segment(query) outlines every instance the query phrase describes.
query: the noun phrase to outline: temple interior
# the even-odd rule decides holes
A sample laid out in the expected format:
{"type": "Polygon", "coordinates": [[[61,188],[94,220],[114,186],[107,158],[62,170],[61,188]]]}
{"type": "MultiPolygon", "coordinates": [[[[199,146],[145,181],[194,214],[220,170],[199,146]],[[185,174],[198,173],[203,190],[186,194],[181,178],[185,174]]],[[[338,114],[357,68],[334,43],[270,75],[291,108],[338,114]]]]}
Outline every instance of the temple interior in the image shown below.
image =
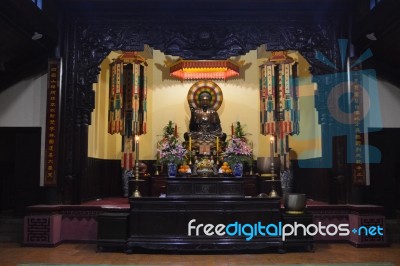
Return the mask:
{"type": "MultiPolygon", "coordinates": [[[[0,48],[0,230],[0,250],[3,242],[16,242],[22,247],[43,247],[54,249],[67,243],[90,243],[98,253],[112,252],[131,254],[188,252],[207,253],[278,253],[284,256],[292,252],[317,252],[320,244],[346,244],[355,249],[372,248],[384,249],[400,248],[400,211],[399,142],[400,82],[399,63],[400,19],[397,15],[400,5],[397,0],[333,0],[320,2],[316,0],[252,0],[138,1],[112,0],[2,0],[0,15],[0,33],[4,36],[0,48]],[[10,221],[18,221],[13,228],[10,221]]],[[[399,256],[386,262],[400,263],[399,256]]]]}

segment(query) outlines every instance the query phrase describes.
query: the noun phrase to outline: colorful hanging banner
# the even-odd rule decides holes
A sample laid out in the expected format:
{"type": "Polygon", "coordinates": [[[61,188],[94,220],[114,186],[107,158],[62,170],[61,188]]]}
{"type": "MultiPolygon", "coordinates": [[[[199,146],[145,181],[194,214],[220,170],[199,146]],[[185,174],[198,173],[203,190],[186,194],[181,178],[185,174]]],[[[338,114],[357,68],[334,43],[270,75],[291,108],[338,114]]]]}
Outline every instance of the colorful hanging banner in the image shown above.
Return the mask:
{"type": "Polygon", "coordinates": [[[111,71],[110,75],[109,102],[109,124],[108,133],[112,134],[117,133],[123,133],[123,114],[122,110],[123,102],[123,76],[124,72],[123,65],[124,65],[122,60],[116,59],[110,66],[111,71]]]}
{"type": "Polygon", "coordinates": [[[287,160],[289,151],[288,140],[289,135],[299,134],[299,126],[298,93],[296,80],[297,74],[297,62],[287,55],[288,51],[275,51],[270,58],[260,66],[260,124],[261,134],[265,135],[269,135],[274,138],[274,150],[280,157],[282,165],[288,166],[287,160]]]}
{"type": "Polygon", "coordinates": [[[146,70],[147,64],[144,58],[140,56],[137,52],[125,52],[114,61],[110,64],[109,109],[109,127],[108,132],[111,134],[118,133],[123,136],[121,167],[125,170],[132,170],[134,159],[134,152],[135,148],[132,144],[132,137],[141,135],[146,133],[147,127],[147,89],[146,70]]]}
{"type": "Polygon", "coordinates": [[[46,123],[45,134],[45,145],[44,168],[44,186],[53,186],[57,185],[57,152],[58,144],[59,108],[60,72],[60,60],[56,59],[53,59],[48,61],[48,72],[47,95],[46,123]]]}

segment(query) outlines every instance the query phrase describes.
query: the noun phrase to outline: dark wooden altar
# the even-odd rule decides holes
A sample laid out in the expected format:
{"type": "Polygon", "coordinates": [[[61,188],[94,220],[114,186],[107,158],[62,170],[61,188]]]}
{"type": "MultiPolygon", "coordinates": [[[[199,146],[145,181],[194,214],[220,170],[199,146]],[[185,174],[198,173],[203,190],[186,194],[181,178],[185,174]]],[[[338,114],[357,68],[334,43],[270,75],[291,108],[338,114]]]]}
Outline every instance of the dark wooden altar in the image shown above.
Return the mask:
{"type": "MultiPolygon", "coordinates": [[[[198,188],[200,183],[204,182],[210,185],[209,189],[214,189],[215,192],[210,191],[206,193],[203,193],[203,196],[216,196],[217,194],[218,188],[212,186],[219,186],[219,190],[230,190],[235,189],[235,192],[231,191],[230,196],[236,195],[256,197],[261,193],[267,194],[271,192],[272,186],[271,182],[267,182],[265,177],[254,175],[244,176],[240,178],[215,176],[213,177],[183,177],[169,178],[163,175],[156,175],[152,176],[142,176],[139,188],[142,196],[160,197],[159,196],[167,193],[167,183],[176,184],[183,183],[187,189],[189,186],[191,191],[197,188],[192,186],[196,184],[198,188]],[[241,188],[233,184],[240,184],[241,188]],[[188,185],[190,182],[192,185],[188,185]]],[[[130,196],[135,189],[135,181],[131,180],[129,183],[129,194],[130,196]]],[[[277,189],[279,193],[281,192],[280,185],[280,180],[275,180],[275,189],[277,189]]],[[[223,192],[219,191],[220,196],[229,192],[227,191],[223,192]]],[[[187,190],[184,195],[188,196],[190,194],[187,190]]],[[[176,192],[173,192],[177,197],[176,192]]]]}
{"type": "Polygon", "coordinates": [[[216,225],[221,224],[227,225],[236,222],[240,224],[253,224],[259,222],[263,224],[277,223],[281,220],[280,199],[235,197],[230,198],[216,197],[187,197],[183,198],[169,197],[162,198],[148,197],[130,198],[130,222],[129,227],[130,231],[127,243],[127,252],[133,252],[139,248],[159,250],[189,250],[193,251],[214,250],[261,250],[271,248],[282,249],[283,245],[280,237],[256,236],[250,240],[246,240],[246,236],[230,236],[226,234],[222,236],[215,235],[207,236],[200,229],[199,236],[195,235],[196,230],[191,230],[191,236],[188,235],[188,223],[194,219],[193,225],[206,224],[216,225]]]}
{"type": "MultiPolygon", "coordinates": [[[[130,207],[128,236],[126,243],[126,251],[130,253],[137,252],[141,249],[159,250],[200,251],[223,250],[229,251],[236,250],[247,250],[262,251],[273,250],[282,252],[291,247],[301,247],[311,250],[313,239],[309,237],[294,237],[283,242],[281,236],[263,236],[257,233],[251,240],[244,234],[232,236],[227,234],[221,235],[208,235],[201,230],[207,225],[217,226],[221,224],[226,226],[233,223],[243,225],[248,224],[252,226],[259,223],[264,226],[269,224],[290,223],[297,219],[303,219],[306,225],[312,222],[312,216],[308,214],[293,217],[283,215],[280,197],[272,198],[265,197],[270,191],[272,184],[281,186],[278,179],[271,183],[264,177],[254,175],[239,178],[219,176],[209,177],[180,177],[170,178],[163,176],[144,177],[140,183],[141,194],[150,196],[129,198],[130,207]],[[199,225],[199,233],[195,234],[197,229],[190,230],[189,224],[195,226],[199,225]],[[261,192],[264,197],[257,197],[261,192]]],[[[135,189],[132,185],[136,182],[131,182],[131,189],[135,189]]]]}
{"type": "Polygon", "coordinates": [[[188,225],[191,220],[197,220],[192,224],[211,224],[215,226],[219,224],[227,225],[236,222],[240,224],[269,223],[278,223],[281,219],[280,198],[258,198],[260,181],[258,176],[246,176],[241,178],[227,177],[182,177],[170,178],[163,176],[154,176],[146,179],[142,184],[141,190],[152,197],[130,198],[130,211],[129,234],[127,242],[127,252],[133,252],[139,248],[160,250],[257,250],[270,248],[283,249],[281,237],[264,237],[257,236],[248,241],[244,235],[232,237],[228,235],[220,236],[208,236],[200,232],[198,236],[188,234],[188,225]]]}
{"type": "Polygon", "coordinates": [[[171,178],[167,179],[167,191],[166,196],[169,197],[244,197],[244,182],[242,178],[224,178],[214,177],[206,178],[198,177],[194,178],[190,177],[191,178],[179,178],[181,179],[171,178]]]}

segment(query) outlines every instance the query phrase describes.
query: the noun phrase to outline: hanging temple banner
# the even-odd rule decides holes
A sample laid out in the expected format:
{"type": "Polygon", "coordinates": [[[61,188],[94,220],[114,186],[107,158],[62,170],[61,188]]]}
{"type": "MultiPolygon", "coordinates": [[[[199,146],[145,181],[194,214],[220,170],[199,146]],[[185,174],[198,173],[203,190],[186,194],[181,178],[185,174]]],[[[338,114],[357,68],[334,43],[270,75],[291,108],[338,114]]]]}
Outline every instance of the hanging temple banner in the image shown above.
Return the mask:
{"type": "Polygon", "coordinates": [[[266,135],[270,135],[274,137],[274,151],[280,156],[281,166],[289,167],[289,152],[288,135],[299,134],[299,119],[298,96],[298,87],[296,83],[297,71],[297,62],[287,55],[287,51],[273,51],[271,57],[259,67],[260,85],[260,124],[261,134],[266,135]]]}
{"type": "Polygon", "coordinates": [[[108,133],[111,134],[117,133],[123,135],[121,167],[126,170],[132,170],[134,163],[134,149],[133,140],[134,136],[138,136],[146,133],[147,129],[147,87],[146,70],[147,64],[144,59],[136,52],[125,52],[110,64],[109,104],[108,121],[108,133]]]}

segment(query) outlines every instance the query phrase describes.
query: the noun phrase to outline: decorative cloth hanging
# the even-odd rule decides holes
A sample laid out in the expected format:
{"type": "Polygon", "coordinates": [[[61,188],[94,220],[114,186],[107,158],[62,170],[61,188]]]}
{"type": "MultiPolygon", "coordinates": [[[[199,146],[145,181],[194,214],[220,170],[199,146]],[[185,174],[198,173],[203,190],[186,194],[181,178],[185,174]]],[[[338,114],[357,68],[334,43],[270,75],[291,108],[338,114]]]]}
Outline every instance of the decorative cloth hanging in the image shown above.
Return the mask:
{"type": "Polygon", "coordinates": [[[123,128],[122,111],[122,104],[123,82],[123,61],[117,58],[110,66],[110,73],[109,96],[109,117],[108,115],[109,124],[108,133],[112,134],[117,133],[121,133],[123,128]]]}
{"type": "Polygon", "coordinates": [[[270,135],[274,137],[275,142],[274,150],[281,158],[281,167],[288,166],[289,151],[288,138],[289,135],[299,134],[299,123],[298,88],[296,81],[297,73],[297,64],[292,58],[287,55],[287,51],[275,51],[270,58],[259,67],[260,83],[260,133],[264,135],[270,135]]]}
{"type": "Polygon", "coordinates": [[[121,168],[124,170],[128,170],[133,169],[134,163],[134,157],[133,146],[134,148],[133,142],[133,138],[131,137],[124,137],[124,141],[123,150],[121,161],[121,168]]]}
{"type": "Polygon", "coordinates": [[[128,170],[132,169],[133,165],[133,157],[134,145],[132,145],[132,137],[146,134],[147,128],[147,85],[146,70],[147,64],[144,58],[140,56],[137,52],[125,52],[114,61],[110,65],[109,109],[109,122],[108,133],[112,134],[117,133],[123,135],[122,158],[121,165],[123,169],[128,170]]]}

